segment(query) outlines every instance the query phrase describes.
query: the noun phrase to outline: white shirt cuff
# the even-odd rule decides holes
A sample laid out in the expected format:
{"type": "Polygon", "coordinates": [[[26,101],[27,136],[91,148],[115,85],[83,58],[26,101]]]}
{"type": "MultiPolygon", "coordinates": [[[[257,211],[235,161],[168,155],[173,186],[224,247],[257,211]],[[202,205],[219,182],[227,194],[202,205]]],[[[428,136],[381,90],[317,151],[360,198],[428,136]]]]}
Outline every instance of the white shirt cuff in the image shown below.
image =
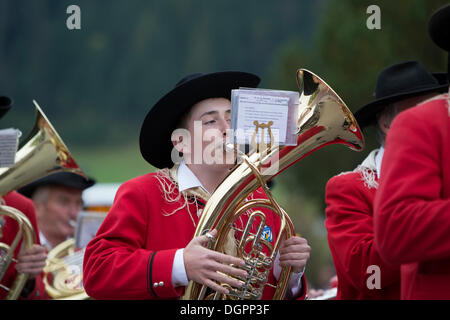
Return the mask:
{"type": "MultiPolygon", "coordinates": [[[[287,295],[289,297],[296,297],[300,292],[302,288],[302,283],[301,279],[306,268],[302,268],[304,269],[299,273],[292,272],[290,276],[290,278],[288,282],[287,295]]],[[[279,264],[279,252],[278,252],[274,263],[273,272],[274,276],[278,282],[278,280],[281,274],[282,268],[279,264]]]]}
{"type": "Polygon", "coordinates": [[[175,254],[172,270],[172,283],[174,287],[183,286],[187,286],[189,282],[187,278],[186,270],[185,269],[183,251],[185,249],[178,249],[175,254]]]}

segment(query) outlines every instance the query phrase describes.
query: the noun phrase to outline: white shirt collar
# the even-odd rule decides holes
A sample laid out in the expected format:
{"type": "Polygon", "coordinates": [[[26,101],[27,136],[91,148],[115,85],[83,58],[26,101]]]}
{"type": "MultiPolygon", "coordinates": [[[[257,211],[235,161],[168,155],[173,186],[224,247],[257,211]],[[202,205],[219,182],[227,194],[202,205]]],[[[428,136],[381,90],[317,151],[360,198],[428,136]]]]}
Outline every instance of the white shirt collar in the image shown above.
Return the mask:
{"type": "MultiPolygon", "coordinates": [[[[46,247],[48,251],[52,250],[53,248],[52,244],[47,240],[43,233],[39,231],[39,238],[41,246],[42,246],[46,247]]],[[[67,237],[68,240],[71,237],[67,237]]]]}
{"type": "Polygon", "coordinates": [[[376,170],[378,179],[380,179],[380,175],[381,169],[382,160],[384,153],[384,148],[382,145],[379,149],[375,158],[376,170]]]}
{"type": "Polygon", "coordinates": [[[50,251],[53,248],[52,245],[51,245],[41,231],[40,233],[39,231],[39,236],[40,244],[45,247],[50,251]]]}
{"type": "Polygon", "coordinates": [[[197,187],[201,187],[203,189],[207,192],[203,185],[201,183],[195,175],[189,168],[185,163],[184,159],[180,164],[177,173],[177,175],[179,190],[181,192],[185,190],[197,187]]]}

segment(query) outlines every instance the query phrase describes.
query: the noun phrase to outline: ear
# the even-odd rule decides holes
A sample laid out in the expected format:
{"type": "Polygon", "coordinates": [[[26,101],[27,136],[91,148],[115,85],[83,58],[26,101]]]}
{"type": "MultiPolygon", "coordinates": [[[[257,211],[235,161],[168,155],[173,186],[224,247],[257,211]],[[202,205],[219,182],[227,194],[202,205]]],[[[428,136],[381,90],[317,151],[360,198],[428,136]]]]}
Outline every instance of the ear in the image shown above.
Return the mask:
{"type": "Polygon", "coordinates": [[[388,118],[389,117],[384,114],[383,115],[382,114],[378,120],[378,124],[382,132],[386,135],[389,130],[390,126],[390,122],[388,118]]]}
{"type": "Polygon", "coordinates": [[[175,140],[173,139],[174,137],[172,136],[172,143],[175,149],[179,152],[183,152],[183,137],[181,136],[176,137],[179,139],[175,140]]]}
{"type": "Polygon", "coordinates": [[[184,153],[188,153],[190,150],[190,134],[188,130],[186,129],[177,129],[172,133],[171,140],[173,145],[175,149],[179,152],[184,153]]]}
{"type": "Polygon", "coordinates": [[[35,200],[33,203],[35,210],[36,217],[41,217],[43,212],[45,211],[45,206],[41,201],[35,200]]]}

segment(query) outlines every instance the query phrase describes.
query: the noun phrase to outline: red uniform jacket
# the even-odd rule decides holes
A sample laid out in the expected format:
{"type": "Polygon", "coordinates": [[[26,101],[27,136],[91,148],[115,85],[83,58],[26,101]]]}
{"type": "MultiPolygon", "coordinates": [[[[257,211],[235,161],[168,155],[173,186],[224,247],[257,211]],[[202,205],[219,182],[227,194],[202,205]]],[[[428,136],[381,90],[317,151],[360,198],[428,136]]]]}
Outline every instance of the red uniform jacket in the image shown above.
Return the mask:
{"type": "Polygon", "coordinates": [[[375,202],[375,232],[377,245],[383,258],[393,264],[401,265],[401,299],[450,299],[450,108],[446,100],[439,99],[430,101],[403,112],[394,120],[387,138],[385,154],[386,165],[382,165],[380,186],[375,202]]]}
{"type": "MultiPolygon", "coordinates": [[[[83,275],[84,287],[88,295],[95,299],[177,299],[184,293],[184,287],[174,287],[172,283],[172,271],[174,256],[177,249],[184,248],[193,238],[198,221],[196,204],[191,201],[188,206],[180,209],[185,202],[182,196],[179,201],[169,202],[164,198],[160,181],[164,180],[172,191],[169,196],[172,198],[177,196],[179,192],[177,187],[167,179],[158,177],[156,173],[150,173],[126,182],[119,188],[113,205],[93,240],[86,247],[84,260],[83,275]]],[[[278,233],[278,227],[273,217],[269,217],[266,224],[270,226],[274,238],[278,233]]],[[[267,286],[262,298],[269,299],[273,294],[273,289],[267,286]]],[[[271,271],[269,281],[272,285],[275,280],[271,271]]],[[[303,292],[306,292],[306,284],[303,277],[303,292]]]]}
{"type": "MultiPolygon", "coordinates": [[[[7,206],[13,207],[25,214],[30,221],[36,233],[38,236],[38,230],[35,212],[33,202],[27,198],[14,191],[3,197],[7,206]]],[[[18,230],[18,226],[14,219],[5,216],[5,224],[3,228],[3,236],[0,241],[9,245],[13,242],[18,230]]],[[[35,277],[34,289],[25,299],[47,299],[49,297],[46,293],[44,284],[43,284],[41,276],[35,277]]],[[[9,288],[11,287],[17,274],[14,261],[12,262],[2,281],[2,284],[9,288]]],[[[0,299],[4,299],[8,293],[5,290],[0,288],[0,299]]],[[[21,244],[20,242],[15,251],[15,257],[17,257],[21,244]]],[[[39,240],[37,235],[37,243],[39,244],[39,240]]]]}
{"type": "Polygon", "coordinates": [[[389,266],[381,259],[377,248],[374,242],[373,203],[377,187],[377,176],[375,170],[366,170],[366,175],[371,175],[372,183],[367,183],[361,170],[354,171],[336,176],[329,180],[326,187],[326,216],[325,225],[327,230],[329,246],[331,251],[338,279],[338,290],[336,299],[400,299],[400,273],[399,268],[389,266]],[[367,284],[367,279],[375,273],[372,269],[367,268],[372,265],[380,267],[380,289],[370,288],[367,284]]]}

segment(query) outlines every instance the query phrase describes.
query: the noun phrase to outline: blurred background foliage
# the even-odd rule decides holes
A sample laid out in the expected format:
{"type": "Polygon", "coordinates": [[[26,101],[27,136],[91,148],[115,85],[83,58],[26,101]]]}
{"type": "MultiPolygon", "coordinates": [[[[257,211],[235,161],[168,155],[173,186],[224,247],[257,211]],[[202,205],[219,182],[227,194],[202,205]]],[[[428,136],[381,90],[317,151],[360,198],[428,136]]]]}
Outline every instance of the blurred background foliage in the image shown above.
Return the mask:
{"type": "MultiPolygon", "coordinates": [[[[448,1],[434,0],[369,1],[361,0],[294,0],[276,1],[137,0],[99,0],[95,1],[81,0],[0,0],[0,94],[14,98],[14,107],[2,120],[2,127],[17,127],[26,135],[31,129],[34,117],[32,100],[36,99],[83,169],[100,182],[121,182],[153,170],[140,156],[138,141],[140,126],[149,108],[179,80],[188,73],[227,70],[243,70],[261,75],[263,88],[297,90],[295,75],[298,68],[307,68],[320,76],[339,94],[353,112],[372,100],[377,74],[387,66],[405,60],[419,60],[431,71],[445,71],[445,56],[429,39],[426,26],[429,16],[448,1]],[[81,30],[68,30],[66,26],[66,7],[76,3],[81,9],[81,30]],[[381,30],[368,30],[366,8],[374,3],[381,8],[381,30]]],[[[273,190],[286,210],[291,213],[298,233],[307,238],[313,249],[307,269],[308,280],[313,287],[326,287],[334,272],[324,226],[324,190],[327,180],[334,175],[355,168],[376,145],[373,133],[370,128],[365,132],[366,149],[358,154],[341,145],[329,146],[313,153],[276,179],[273,190]]]]}

